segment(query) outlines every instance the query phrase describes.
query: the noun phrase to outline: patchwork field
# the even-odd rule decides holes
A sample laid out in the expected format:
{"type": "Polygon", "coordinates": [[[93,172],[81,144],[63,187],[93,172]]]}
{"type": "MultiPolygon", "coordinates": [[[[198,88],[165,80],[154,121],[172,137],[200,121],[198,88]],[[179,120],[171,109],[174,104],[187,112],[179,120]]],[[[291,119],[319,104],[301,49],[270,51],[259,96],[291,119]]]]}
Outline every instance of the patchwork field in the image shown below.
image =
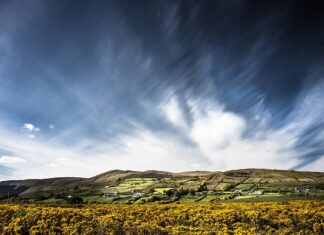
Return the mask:
{"type": "Polygon", "coordinates": [[[201,172],[203,171],[177,173],[157,171],[126,171],[116,170],[107,172],[88,179],[82,178],[59,178],[35,180],[9,181],[0,182],[0,202],[40,203],[51,204],[109,203],[118,204],[122,203],[129,204],[157,203],[161,204],[170,203],[181,203],[219,201],[227,202],[238,201],[278,201],[296,199],[324,199],[324,173],[316,172],[305,172],[261,169],[245,169],[225,172],[201,172]]]}

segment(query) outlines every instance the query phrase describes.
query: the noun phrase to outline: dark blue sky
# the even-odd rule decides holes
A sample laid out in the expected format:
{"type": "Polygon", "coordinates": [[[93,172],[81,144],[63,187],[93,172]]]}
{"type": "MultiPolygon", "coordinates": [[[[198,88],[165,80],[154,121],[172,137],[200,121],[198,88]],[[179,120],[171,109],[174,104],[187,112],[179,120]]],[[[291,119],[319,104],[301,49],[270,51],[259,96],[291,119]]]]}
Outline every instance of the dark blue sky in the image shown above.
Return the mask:
{"type": "Polygon", "coordinates": [[[323,171],[324,165],[324,16],[324,8],[320,1],[156,1],[18,1],[1,0],[0,5],[0,179],[15,178],[63,176],[89,176],[111,169],[153,169],[179,171],[198,169],[217,170],[252,167],[310,170],[323,171]]]}

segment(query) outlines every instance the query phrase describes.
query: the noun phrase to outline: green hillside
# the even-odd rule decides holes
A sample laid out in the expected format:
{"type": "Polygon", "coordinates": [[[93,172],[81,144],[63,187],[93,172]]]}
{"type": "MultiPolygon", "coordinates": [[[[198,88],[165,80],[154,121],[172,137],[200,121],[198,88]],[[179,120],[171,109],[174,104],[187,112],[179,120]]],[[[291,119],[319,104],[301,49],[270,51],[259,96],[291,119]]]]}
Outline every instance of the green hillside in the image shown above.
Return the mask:
{"type": "Polygon", "coordinates": [[[307,172],[263,169],[242,169],[223,172],[211,172],[205,171],[174,173],[159,171],[143,171],[145,172],[115,170],[104,173],[91,178],[62,178],[40,179],[13,181],[6,181],[0,182],[0,197],[2,201],[38,202],[43,203],[62,203],[71,202],[77,198],[76,202],[103,203],[166,203],[172,202],[183,203],[191,202],[228,201],[245,201],[282,200],[299,198],[313,198],[324,199],[324,173],[318,172],[307,172]]]}

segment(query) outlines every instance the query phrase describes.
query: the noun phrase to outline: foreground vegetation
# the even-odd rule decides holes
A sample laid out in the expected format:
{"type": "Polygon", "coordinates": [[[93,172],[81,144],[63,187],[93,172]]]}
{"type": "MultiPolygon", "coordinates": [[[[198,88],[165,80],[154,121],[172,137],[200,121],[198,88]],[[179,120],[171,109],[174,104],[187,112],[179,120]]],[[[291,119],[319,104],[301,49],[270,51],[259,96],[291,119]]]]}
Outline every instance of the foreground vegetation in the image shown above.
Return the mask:
{"type": "Polygon", "coordinates": [[[247,202],[223,203],[173,204],[159,205],[155,204],[135,205],[116,205],[108,204],[96,205],[62,206],[0,204],[0,234],[7,234],[324,234],[324,200],[303,200],[301,201],[245,203],[247,202]]]}

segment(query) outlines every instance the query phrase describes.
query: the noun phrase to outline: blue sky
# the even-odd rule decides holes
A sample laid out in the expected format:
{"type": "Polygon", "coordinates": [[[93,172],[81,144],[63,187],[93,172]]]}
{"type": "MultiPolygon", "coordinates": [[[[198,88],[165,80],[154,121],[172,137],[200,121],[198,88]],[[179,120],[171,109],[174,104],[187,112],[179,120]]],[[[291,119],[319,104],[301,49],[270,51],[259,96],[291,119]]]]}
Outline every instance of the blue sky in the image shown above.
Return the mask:
{"type": "Polygon", "coordinates": [[[40,1],[11,1],[5,0],[0,2],[0,179],[40,178],[62,176],[81,176],[88,177],[112,169],[146,170],[151,169],[175,171],[198,170],[220,171],[241,168],[267,168],[324,171],[324,55],[324,18],[321,13],[324,8],[315,2],[275,1],[268,2],[242,1],[40,1]]]}

